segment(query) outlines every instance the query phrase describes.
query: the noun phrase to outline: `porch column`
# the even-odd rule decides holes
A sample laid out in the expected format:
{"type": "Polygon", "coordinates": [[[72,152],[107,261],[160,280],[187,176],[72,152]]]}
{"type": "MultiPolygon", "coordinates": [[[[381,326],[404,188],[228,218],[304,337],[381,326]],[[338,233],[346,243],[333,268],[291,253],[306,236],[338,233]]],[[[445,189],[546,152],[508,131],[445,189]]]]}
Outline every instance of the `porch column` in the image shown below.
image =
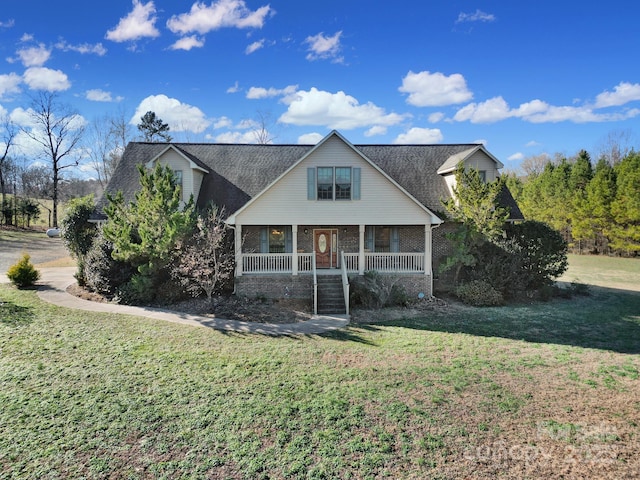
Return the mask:
{"type": "Polygon", "coordinates": [[[292,264],[291,269],[292,267],[292,275],[298,275],[298,250],[297,246],[298,230],[298,225],[292,225],[292,264]]]}
{"type": "Polygon", "coordinates": [[[365,259],[365,225],[361,224],[359,227],[359,246],[358,269],[358,275],[364,275],[365,259]]]}
{"type": "Polygon", "coordinates": [[[425,275],[429,275],[429,296],[433,296],[433,283],[432,260],[433,251],[432,246],[432,233],[434,226],[432,225],[425,225],[425,263],[424,267],[425,271],[425,275]]]}
{"type": "Polygon", "coordinates": [[[425,275],[431,275],[432,263],[431,259],[432,253],[432,235],[431,225],[425,225],[425,244],[424,261],[424,265],[425,275]]]}
{"type": "Polygon", "coordinates": [[[235,277],[241,277],[243,269],[242,268],[242,225],[236,224],[234,232],[235,256],[236,265],[235,268],[235,277]]]}

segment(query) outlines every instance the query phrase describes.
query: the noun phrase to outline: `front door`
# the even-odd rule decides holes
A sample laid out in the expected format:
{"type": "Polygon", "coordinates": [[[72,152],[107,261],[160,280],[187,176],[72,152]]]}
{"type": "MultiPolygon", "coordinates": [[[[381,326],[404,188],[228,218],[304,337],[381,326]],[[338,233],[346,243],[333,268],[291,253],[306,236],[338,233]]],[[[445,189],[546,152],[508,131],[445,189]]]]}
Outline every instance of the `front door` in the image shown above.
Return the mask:
{"type": "Polygon", "coordinates": [[[337,230],[327,229],[320,229],[318,230],[314,230],[314,245],[316,257],[316,268],[332,268],[337,267],[337,230]]]}

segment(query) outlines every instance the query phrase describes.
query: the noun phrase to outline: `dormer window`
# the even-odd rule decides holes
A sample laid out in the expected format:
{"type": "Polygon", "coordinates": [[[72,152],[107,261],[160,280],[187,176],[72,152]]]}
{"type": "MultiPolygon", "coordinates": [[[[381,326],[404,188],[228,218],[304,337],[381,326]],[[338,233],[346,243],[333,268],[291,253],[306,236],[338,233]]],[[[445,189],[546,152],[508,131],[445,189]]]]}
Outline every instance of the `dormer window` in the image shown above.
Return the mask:
{"type": "Polygon", "coordinates": [[[179,188],[180,190],[180,200],[183,200],[183,171],[181,170],[174,170],[173,172],[174,176],[175,186],[179,188]]]}

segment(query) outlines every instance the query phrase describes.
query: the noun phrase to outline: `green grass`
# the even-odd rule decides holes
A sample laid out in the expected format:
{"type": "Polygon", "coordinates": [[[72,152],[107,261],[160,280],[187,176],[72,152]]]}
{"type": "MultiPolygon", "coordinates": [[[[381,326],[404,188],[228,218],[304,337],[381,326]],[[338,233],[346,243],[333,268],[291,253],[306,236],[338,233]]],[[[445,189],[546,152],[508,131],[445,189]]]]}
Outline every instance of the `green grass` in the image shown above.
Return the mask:
{"type": "Polygon", "coordinates": [[[640,258],[624,258],[616,257],[585,255],[568,255],[569,263],[569,270],[559,279],[570,282],[575,281],[587,284],[618,289],[640,291],[640,258]]]}
{"type": "Polygon", "coordinates": [[[566,475],[627,478],[638,469],[640,401],[640,294],[601,291],[589,297],[499,309],[452,308],[427,313],[416,319],[356,326],[323,336],[277,338],[220,332],[119,315],[73,311],[42,303],[33,291],[19,291],[5,284],[0,289],[0,478],[447,478],[476,477],[531,478],[552,477],[567,468],[567,447],[577,456],[566,475]],[[533,449],[541,454],[534,463],[504,452],[517,452],[513,447],[533,449]],[[601,463],[588,456],[595,447],[609,449],[601,463]]]}

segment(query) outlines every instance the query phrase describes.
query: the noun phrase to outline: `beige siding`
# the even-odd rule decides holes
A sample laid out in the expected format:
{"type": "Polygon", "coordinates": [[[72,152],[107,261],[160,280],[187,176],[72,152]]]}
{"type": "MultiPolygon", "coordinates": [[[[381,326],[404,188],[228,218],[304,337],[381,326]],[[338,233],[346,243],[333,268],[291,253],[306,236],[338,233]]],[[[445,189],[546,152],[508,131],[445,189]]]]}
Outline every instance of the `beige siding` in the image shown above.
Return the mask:
{"type": "Polygon", "coordinates": [[[486,171],[486,180],[489,182],[494,181],[498,175],[498,171],[496,167],[496,163],[482,151],[478,151],[465,161],[466,168],[474,168],[479,171],[486,171]]]}
{"type": "MultiPolygon", "coordinates": [[[[486,182],[492,182],[499,176],[499,172],[494,161],[482,151],[478,151],[465,161],[465,168],[473,168],[479,171],[486,171],[486,182]]],[[[456,186],[455,172],[446,175],[445,179],[451,195],[454,196],[453,188],[456,186]]]]}
{"type": "Polygon", "coordinates": [[[260,196],[250,205],[237,215],[236,223],[245,225],[258,224],[305,224],[311,222],[320,225],[387,224],[392,225],[415,224],[419,221],[431,223],[431,216],[406,194],[355,152],[339,138],[331,137],[323,144],[260,196]],[[343,166],[361,168],[361,200],[307,200],[307,168],[319,166],[335,167],[343,166]]]}
{"type": "Polygon", "coordinates": [[[189,161],[177,152],[175,150],[169,149],[157,160],[164,166],[168,166],[173,170],[181,170],[183,177],[183,203],[188,200],[190,195],[194,194],[194,201],[197,199],[203,176],[201,172],[193,170],[189,161]]]}

